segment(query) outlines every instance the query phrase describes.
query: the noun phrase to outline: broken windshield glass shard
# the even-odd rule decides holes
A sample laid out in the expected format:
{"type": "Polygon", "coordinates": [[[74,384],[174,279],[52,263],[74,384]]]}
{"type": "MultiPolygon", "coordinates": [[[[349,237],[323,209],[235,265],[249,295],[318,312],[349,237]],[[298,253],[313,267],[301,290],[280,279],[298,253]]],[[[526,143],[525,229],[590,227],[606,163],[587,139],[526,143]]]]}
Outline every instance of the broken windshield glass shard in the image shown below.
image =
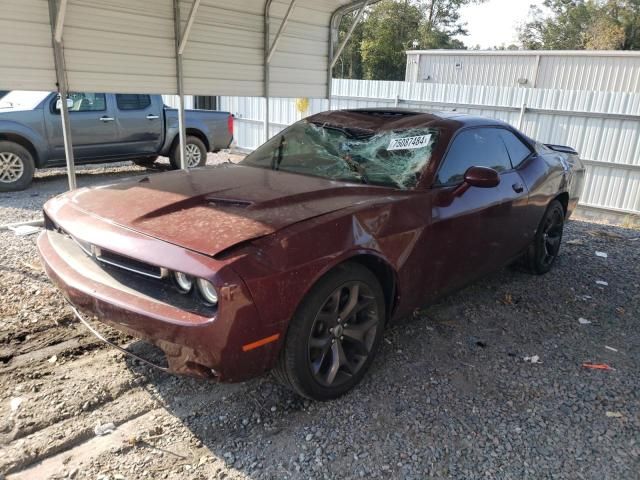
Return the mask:
{"type": "Polygon", "coordinates": [[[438,130],[431,128],[414,128],[373,133],[369,130],[315,122],[302,121],[293,125],[260,147],[246,158],[242,163],[247,165],[327,178],[332,180],[351,181],[408,189],[416,186],[422,173],[430,161],[432,152],[436,142],[438,130]]]}

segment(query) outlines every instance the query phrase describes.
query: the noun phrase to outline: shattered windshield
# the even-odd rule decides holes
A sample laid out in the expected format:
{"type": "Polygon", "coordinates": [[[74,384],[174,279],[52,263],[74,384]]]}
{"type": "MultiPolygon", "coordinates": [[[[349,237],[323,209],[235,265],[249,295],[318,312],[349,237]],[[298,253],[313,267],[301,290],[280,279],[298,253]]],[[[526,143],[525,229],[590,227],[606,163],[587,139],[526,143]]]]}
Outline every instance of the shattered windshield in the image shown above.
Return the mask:
{"type": "Polygon", "coordinates": [[[251,166],[321,177],[330,179],[388,186],[408,190],[416,185],[423,170],[430,160],[438,135],[438,130],[431,128],[417,128],[379,132],[355,128],[349,128],[305,121],[300,121],[271,139],[245,158],[240,164],[251,166]]]}

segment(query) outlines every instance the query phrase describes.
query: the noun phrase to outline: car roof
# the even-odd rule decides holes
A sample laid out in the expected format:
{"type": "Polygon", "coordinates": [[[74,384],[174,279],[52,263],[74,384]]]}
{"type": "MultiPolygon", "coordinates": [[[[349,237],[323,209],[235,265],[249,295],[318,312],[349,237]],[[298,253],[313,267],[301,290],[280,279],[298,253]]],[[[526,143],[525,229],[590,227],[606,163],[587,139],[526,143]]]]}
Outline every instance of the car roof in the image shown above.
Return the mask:
{"type": "Polygon", "coordinates": [[[499,126],[513,128],[508,124],[499,120],[478,116],[470,115],[454,111],[442,112],[429,111],[429,112],[415,110],[395,108],[365,108],[363,109],[354,109],[336,110],[324,112],[310,116],[307,120],[316,123],[326,123],[339,126],[362,129],[373,131],[382,131],[395,129],[423,128],[428,127],[435,128],[439,127],[454,131],[469,126],[499,126]]]}

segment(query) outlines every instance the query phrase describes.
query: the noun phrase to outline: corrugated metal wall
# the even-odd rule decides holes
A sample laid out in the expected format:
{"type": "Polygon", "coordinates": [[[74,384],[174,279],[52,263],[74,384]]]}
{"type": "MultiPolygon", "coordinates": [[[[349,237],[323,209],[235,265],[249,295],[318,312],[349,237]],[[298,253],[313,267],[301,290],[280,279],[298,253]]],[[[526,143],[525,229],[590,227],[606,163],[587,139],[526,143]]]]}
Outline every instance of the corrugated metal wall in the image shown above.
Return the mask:
{"type": "Polygon", "coordinates": [[[416,53],[407,52],[407,66],[405,80],[415,82],[487,86],[522,86],[533,88],[572,90],[640,92],[640,52],[574,52],[528,51],[523,52],[425,51],[416,53]]]}
{"type": "MultiPolygon", "coordinates": [[[[162,95],[162,97],[164,104],[172,108],[178,108],[179,102],[179,97],[176,95],[162,95]]],[[[194,109],[194,97],[190,95],[185,95],[185,109],[194,109]]]]}
{"type": "Polygon", "coordinates": [[[55,70],[51,45],[51,30],[47,0],[3,0],[0,21],[0,44],[7,47],[0,48],[0,59],[1,71],[0,76],[1,88],[7,90],[54,90],[56,82],[55,70]],[[25,61],[29,59],[29,72],[25,72],[25,61]],[[29,19],[28,28],[25,28],[25,19],[29,19]]]}
{"type": "MultiPolygon", "coordinates": [[[[127,93],[177,93],[173,0],[68,0],[63,33],[64,53],[70,90],[127,93]]],[[[185,93],[195,95],[264,95],[264,0],[202,0],[185,49],[183,65],[185,93]]],[[[272,61],[271,72],[271,95],[326,97],[330,18],[338,8],[351,4],[351,0],[298,0],[272,61]]],[[[0,89],[56,90],[48,0],[3,0],[0,24],[0,89]]],[[[270,11],[270,33],[273,41],[291,0],[273,0],[270,11]]],[[[194,0],[180,1],[180,17],[185,26],[194,0]]]]}
{"type": "MultiPolygon", "coordinates": [[[[569,145],[577,149],[587,165],[587,176],[585,190],[581,200],[582,205],[626,213],[640,213],[640,92],[569,91],[557,89],[533,89],[513,87],[347,80],[334,80],[331,103],[331,108],[397,107],[438,110],[452,110],[497,118],[519,127],[522,106],[526,104],[521,127],[525,133],[542,142],[569,145]]],[[[264,142],[264,100],[259,98],[221,97],[221,108],[236,114],[236,140],[239,147],[251,150],[264,142]]],[[[272,99],[270,136],[302,117],[327,109],[327,101],[311,101],[307,111],[301,113],[296,110],[296,99],[272,99]]]]}

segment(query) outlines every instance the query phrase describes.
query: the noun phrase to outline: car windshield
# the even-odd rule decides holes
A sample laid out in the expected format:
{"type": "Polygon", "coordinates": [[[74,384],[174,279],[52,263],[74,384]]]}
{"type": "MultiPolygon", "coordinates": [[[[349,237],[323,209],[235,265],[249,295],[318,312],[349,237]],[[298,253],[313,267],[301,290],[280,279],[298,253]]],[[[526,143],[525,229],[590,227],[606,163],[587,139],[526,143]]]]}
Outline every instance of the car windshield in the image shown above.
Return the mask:
{"type": "Polygon", "coordinates": [[[423,170],[430,160],[432,152],[438,136],[438,130],[431,128],[418,128],[379,132],[362,129],[342,127],[328,124],[314,123],[304,120],[293,125],[271,139],[245,158],[240,164],[256,167],[302,174],[337,180],[388,186],[401,189],[413,188],[417,183],[423,170]]]}
{"type": "Polygon", "coordinates": [[[0,99],[0,109],[20,108],[29,109],[33,109],[48,96],[51,92],[31,91],[11,91],[0,99]]]}

